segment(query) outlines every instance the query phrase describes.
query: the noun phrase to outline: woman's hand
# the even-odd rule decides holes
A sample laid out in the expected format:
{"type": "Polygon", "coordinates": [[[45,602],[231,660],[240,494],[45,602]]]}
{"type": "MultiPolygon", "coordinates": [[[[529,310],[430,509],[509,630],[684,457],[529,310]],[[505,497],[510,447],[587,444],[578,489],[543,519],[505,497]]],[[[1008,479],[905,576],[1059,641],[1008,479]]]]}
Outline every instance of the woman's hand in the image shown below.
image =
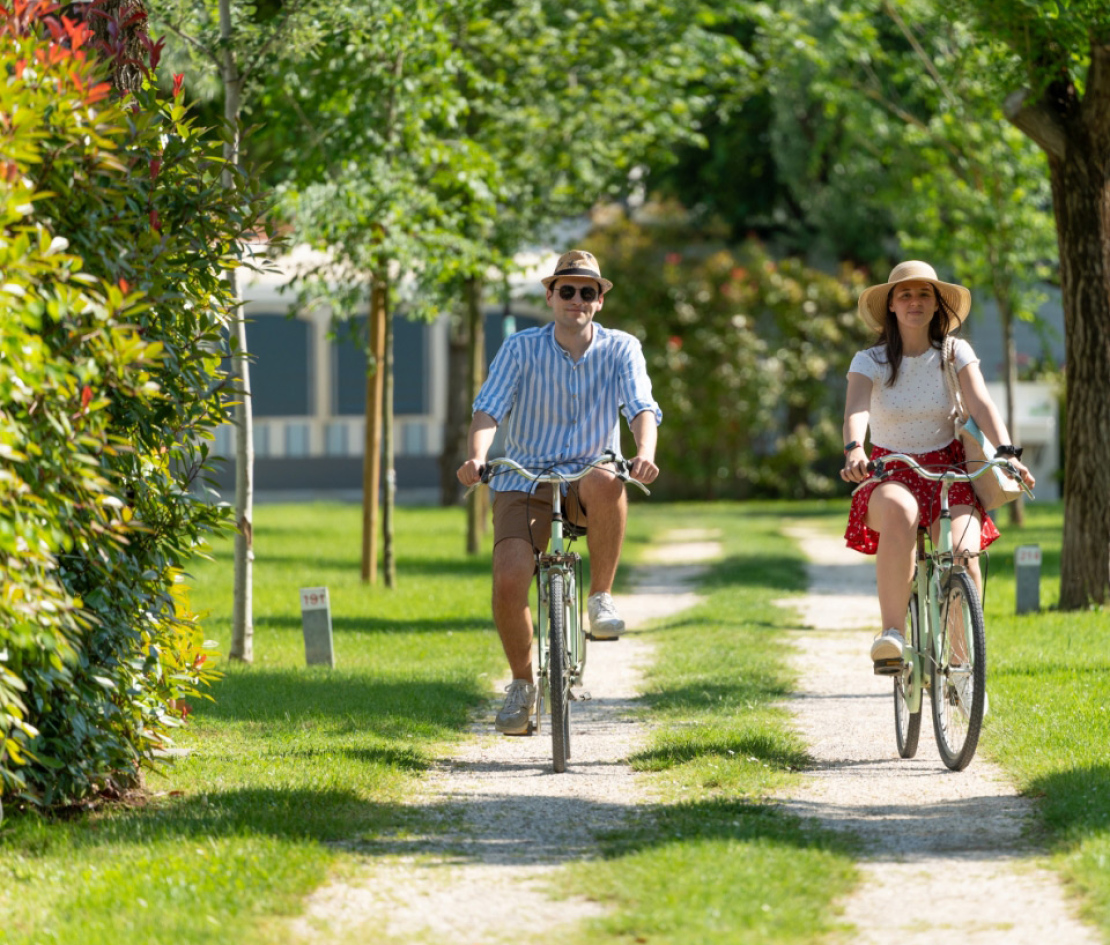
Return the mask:
{"type": "Polygon", "coordinates": [[[840,472],[840,477],[847,482],[859,483],[869,478],[870,474],[867,469],[868,457],[862,446],[856,446],[845,456],[845,466],[840,472]]]}
{"type": "Polygon", "coordinates": [[[1011,456],[999,456],[998,460],[1006,460],[1016,469],[1027,486],[1032,490],[1035,486],[1036,480],[1027,467],[1016,458],[1011,456]]]}

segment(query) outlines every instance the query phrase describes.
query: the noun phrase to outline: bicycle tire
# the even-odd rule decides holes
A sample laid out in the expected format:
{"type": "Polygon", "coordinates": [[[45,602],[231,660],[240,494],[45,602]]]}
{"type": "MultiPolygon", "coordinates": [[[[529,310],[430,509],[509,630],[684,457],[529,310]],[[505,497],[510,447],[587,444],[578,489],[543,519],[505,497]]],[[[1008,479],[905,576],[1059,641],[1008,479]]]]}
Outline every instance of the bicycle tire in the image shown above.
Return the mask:
{"type": "Polygon", "coordinates": [[[953,572],[948,576],[943,591],[939,635],[938,658],[933,661],[931,694],[932,712],[938,750],[945,765],[953,771],[963,770],[971,761],[977,748],[984,714],[986,675],[986,649],[985,626],[979,595],[970,575],[965,572],[953,572]],[[961,634],[964,642],[964,663],[958,653],[961,634]]]}
{"type": "Polygon", "coordinates": [[[565,772],[567,759],[569,755],[569,691],[570,685],[566,641],[564,630],[565,614],[565,592],[562,574],[551,574],[550,579],[549,614],[549,667],[553,768],[556,774],[565,772]]]}
{"type": "MultiPolygon", "coordinates": [[[[922,716],[922,706],[920,702],[916,712],[909,711],[905,696],[910,681],[912,664],[907,662],[903,672],[894,679],[893,688],[896,738],[899,755],[903,758],[914,758],[918,748],[922,716]]],[[[921,654],[920,639],[920,629],[918,625],[918,599],[916,593],[911,596],[908,612],[909,645],[917,654],[921,654]]]]}

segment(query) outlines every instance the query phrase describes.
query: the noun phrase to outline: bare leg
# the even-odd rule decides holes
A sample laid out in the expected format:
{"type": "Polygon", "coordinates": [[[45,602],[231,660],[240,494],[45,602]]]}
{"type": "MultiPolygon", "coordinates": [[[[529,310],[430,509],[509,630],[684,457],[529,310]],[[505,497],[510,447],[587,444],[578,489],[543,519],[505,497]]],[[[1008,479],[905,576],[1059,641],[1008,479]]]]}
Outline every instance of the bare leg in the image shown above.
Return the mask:
{"type": "Polygon", "coordinates": [[[579,482],[579,495],[588,517],[587,541],[590,552],[591,594],[611,591],[618,565],[624,537],[627,514],[627,500],[623,483],[610,473],[600,470],[596,470],[579,482]]]}
{"type": "Polygon", "coordinates": [[[528,598],[535,567],[534,551],[528,542],[517,538],[505,538],[495,546],[493,556],[493,615],[514,679],[523,679],[534,683],[531,651],[532,647],[533,630],[528,598]]]}
{"type": "Polygon", "coordinates": [[[880,534],[876,565],[876,573],[882,624],[882,629],[895,628],[905,636],[908,603],[910,597],[919,513],[917,501],[908,489],[895,481],[878,485],[869,498],[866,525],[880,534]]]}

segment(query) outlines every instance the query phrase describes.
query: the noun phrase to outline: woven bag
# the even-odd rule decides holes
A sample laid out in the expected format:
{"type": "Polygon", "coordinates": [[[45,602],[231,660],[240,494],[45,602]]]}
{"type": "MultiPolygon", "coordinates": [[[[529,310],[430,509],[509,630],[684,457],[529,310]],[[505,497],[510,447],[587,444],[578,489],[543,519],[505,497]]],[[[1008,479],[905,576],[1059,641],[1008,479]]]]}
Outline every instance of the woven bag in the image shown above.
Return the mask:
{"type": "MultiPolygon", "coordinates": [[[[956,413],[955,426],[956,434],[965,450],[967,472],[972,473],[978,471],[986,461],[994,458],[995,448],[970,415],[962,396],[954,362],[955,339],[950,335],[945,338],[942,354],[944,375],[948,392],[956,413]]],[[[996,465],[990,472],[981,476],[972,482],[973,489],[985,511],[990,511],[1013,501],[1023,493],[1020,484],[996,465]]]]}

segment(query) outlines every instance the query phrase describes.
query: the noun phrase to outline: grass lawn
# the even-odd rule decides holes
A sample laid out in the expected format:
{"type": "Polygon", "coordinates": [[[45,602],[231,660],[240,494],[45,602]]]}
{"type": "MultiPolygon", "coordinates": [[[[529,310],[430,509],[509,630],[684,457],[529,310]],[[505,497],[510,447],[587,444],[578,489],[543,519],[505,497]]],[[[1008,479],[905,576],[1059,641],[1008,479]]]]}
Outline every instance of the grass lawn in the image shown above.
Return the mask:
{"type": "Polygon", "coordinates": [[[765,504],[744,506],[718,503],[711,505],[637,505],[630,520],[628,557],[662,531],[677,527],[721,530],[725,557],[708,575],[705,603],[656,625],[657,662],[649,677],[646,710],[656,728],[649,746],[632,760],[636,767],[649,773],[666,803],[648,809],[630,829],[606,837],[603,861],[573,870],[565,888],[618,905],[616,914],[589,924],[579,941],[647,941],[655,943],[808,942],[836,927],[830,904],[856,880],[853,851],[843,839],[804,824],[763,801],[768,791],[785,786],[808,761],[802,742],[790,729],[786,711],[774,705],[791,691],[793,679],[772,638],[793,616],[772,601],[805,588],[801,553],[778,535],[783,516],[795,513],[791,506],[765,504]]]}
{"type": "MultiPolygon", "coordinates": [[[[59,822],[27,816],[9,818],[0,829],[0,942],[147,943],[236,942],[266,939],[261,916],[298,910],[301,898],[344,864],[346,855],[326,842],[405,829],[407,813],[398,804],[423,769],[466,727],[469,712],[488,694],[491,674],[500,673],[500,648],[490,627],[488,555],[469,560],[463,553],[465,522],[458,511],[400,510],[397,527],[402,586],[394,593],[359,582],[360,510],[356,505],[259,506],[255,531],[255,664],[230,667],[215,688],[216,703],[200,702],[180,742],[195,752],[162,775],[147,776],[152,801],[136,809],[113,808],[59,822]],[[329,586],[338,668],[305,668],[298,587],[329,586]]],[[[230,541],[217,546],[215,562],[197,562],[192,603],[197,611],[211,611],[208,629],[226,653],[230,636],[231,582],[230,541]]]]}

